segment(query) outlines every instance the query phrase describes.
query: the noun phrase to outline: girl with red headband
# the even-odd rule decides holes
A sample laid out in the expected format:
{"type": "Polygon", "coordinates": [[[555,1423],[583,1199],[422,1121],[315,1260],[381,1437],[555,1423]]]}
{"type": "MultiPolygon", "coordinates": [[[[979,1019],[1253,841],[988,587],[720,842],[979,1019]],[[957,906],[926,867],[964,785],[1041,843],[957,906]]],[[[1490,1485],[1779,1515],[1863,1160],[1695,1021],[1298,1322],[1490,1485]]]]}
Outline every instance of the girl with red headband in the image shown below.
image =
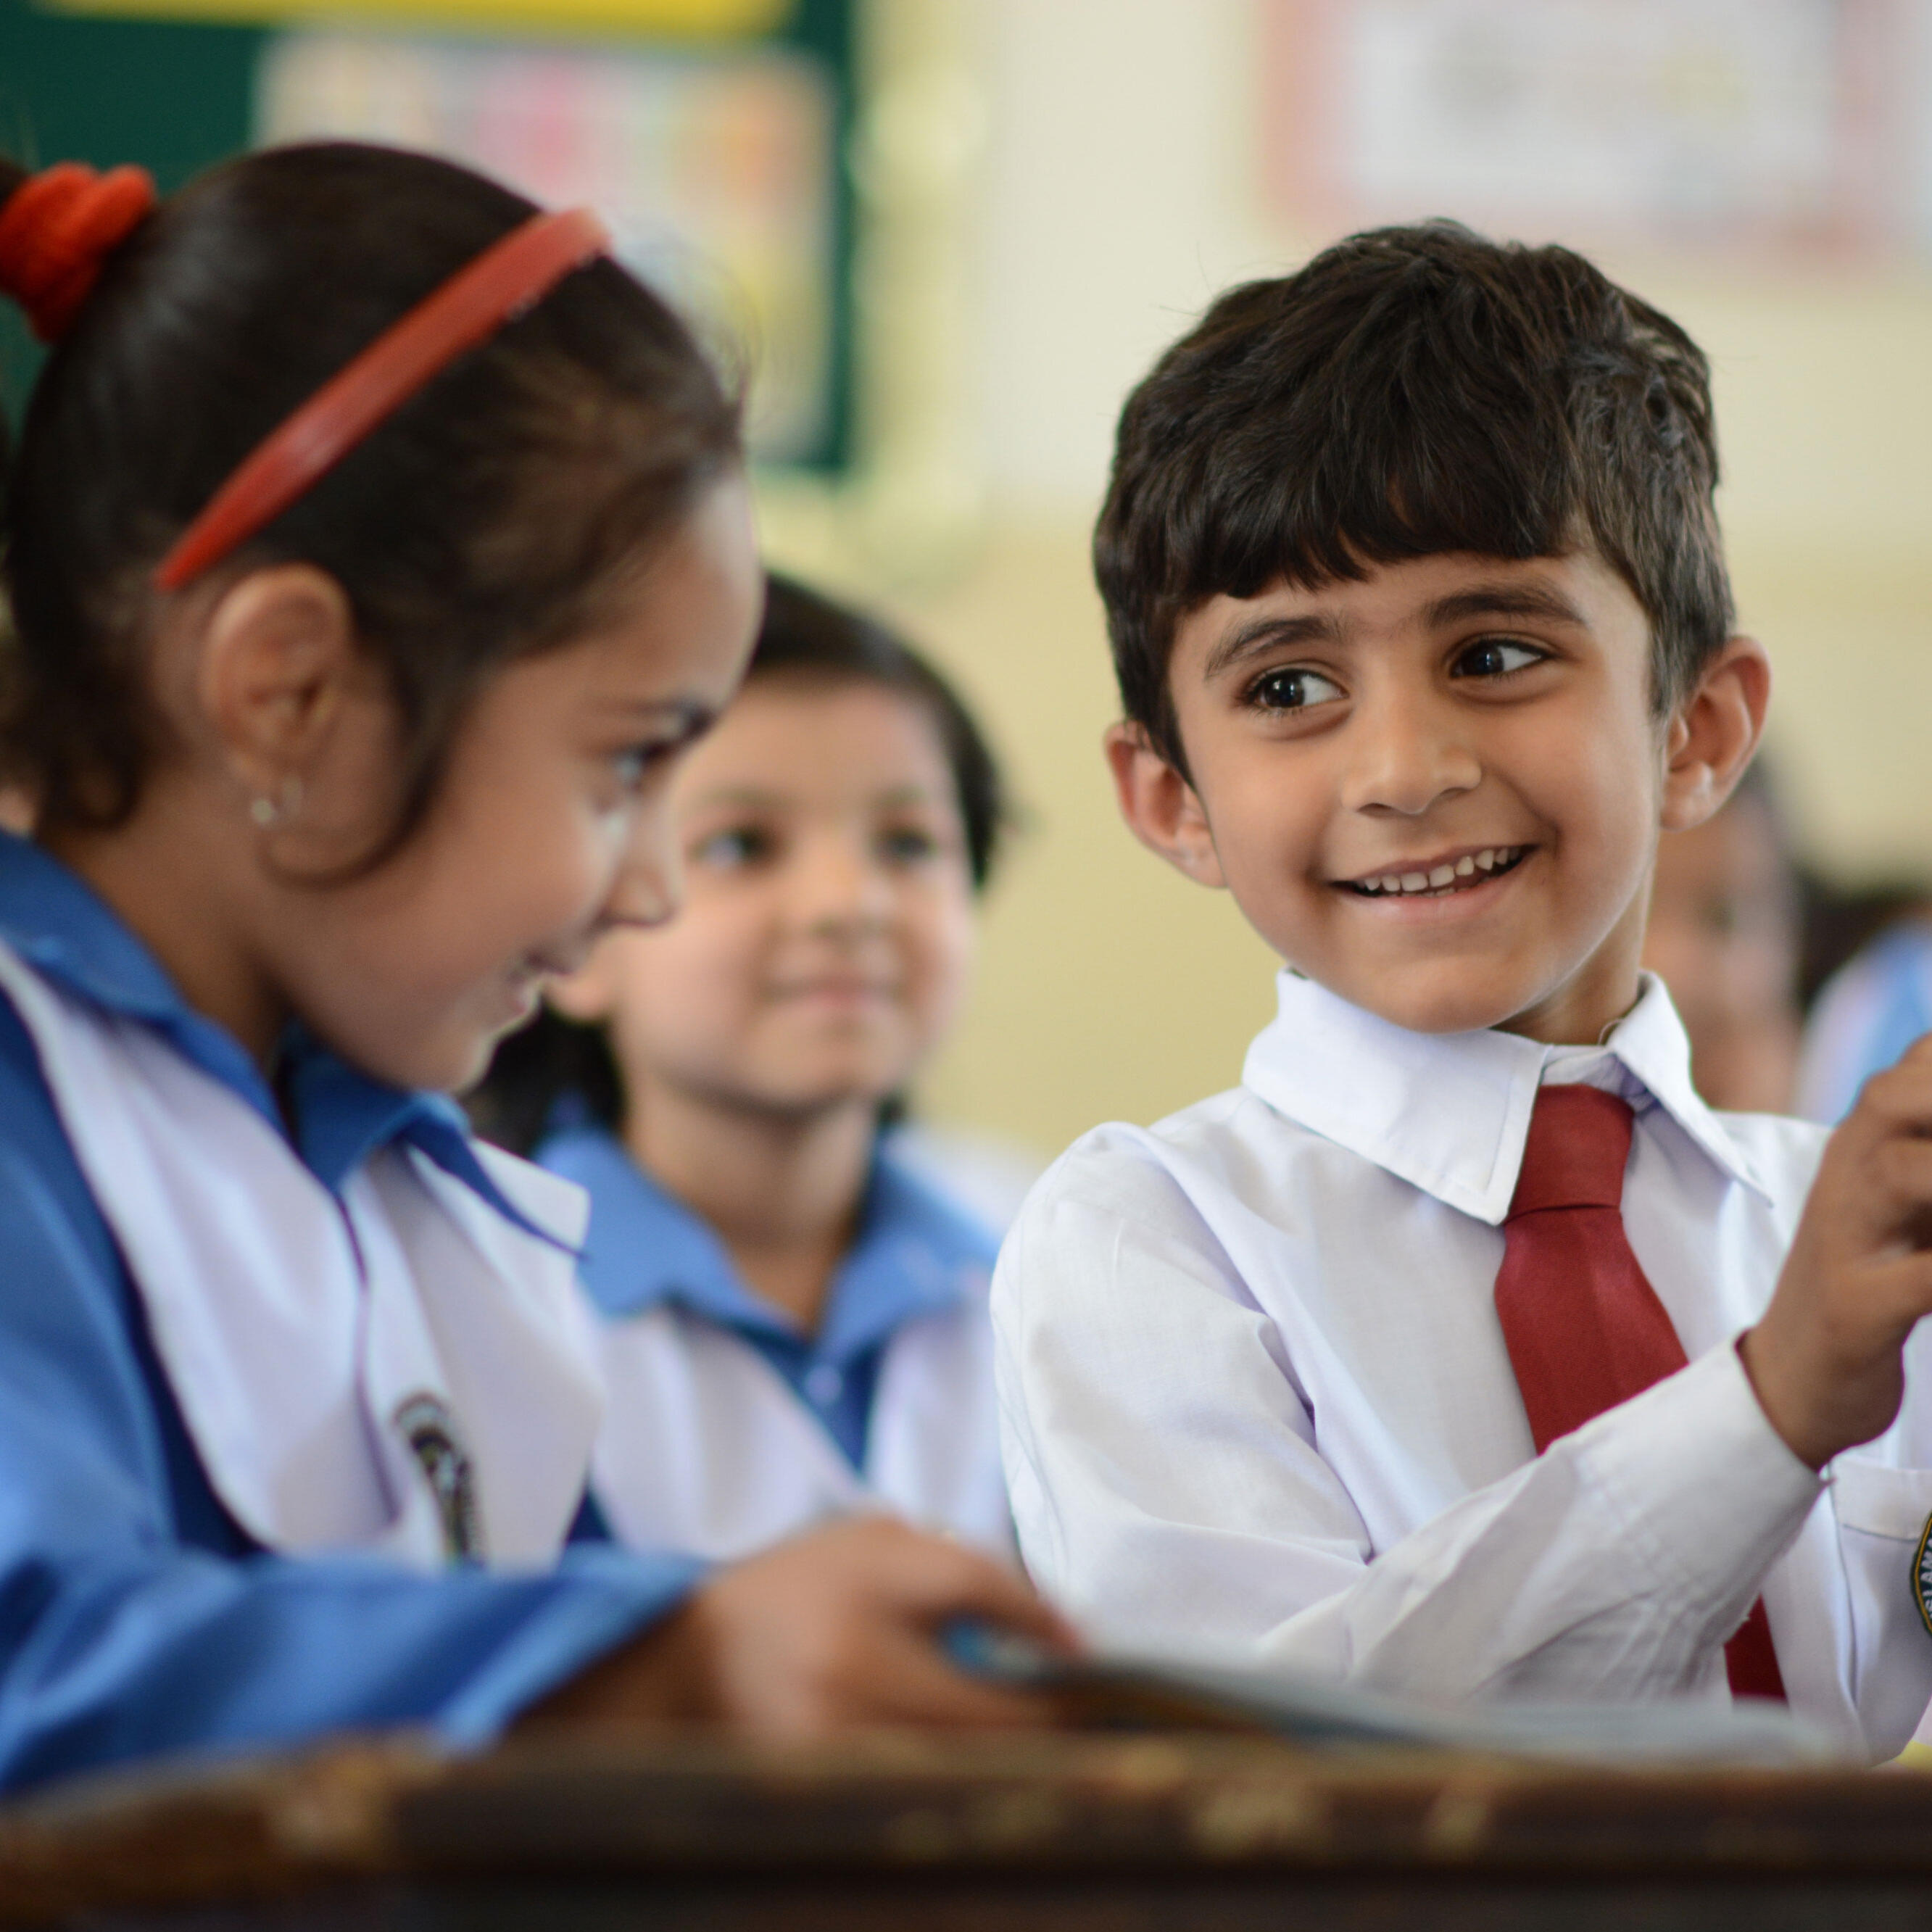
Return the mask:
{"type": "Polygon", "coordinates": [[[693,1718],[795,1734],[865,1721],[1022,1721],[1031,1705],[952,1672],[930,1639],[951,1618],[981,1617],[1060,1644],[1057,1620],[998,1566],[879,1520],[846,1523],[729,1570],[613,1548],[584,1492],[601,1397],[570,1288],[584,1208],[576,1190],[472,1140],[447,1098],[604,930],[668,918],[678,892],[665,817],[669,775],[730,695],[752,644],[761,596],[734,405],[678,321],[608,257],[592,217],[542,215],[500,187],[431,158],[338,145],[265,153],[221,166],[159,207],[137,172],[0,170],[0,281],[51,344],[10,476],[3,535],[18,641],[0,692],[0,773],[34,799],[34,833],[0,849],[0,1789],[153,1752],[272,1743],[404,1723],[474,1743],[516,1724],[693,1718]]]}

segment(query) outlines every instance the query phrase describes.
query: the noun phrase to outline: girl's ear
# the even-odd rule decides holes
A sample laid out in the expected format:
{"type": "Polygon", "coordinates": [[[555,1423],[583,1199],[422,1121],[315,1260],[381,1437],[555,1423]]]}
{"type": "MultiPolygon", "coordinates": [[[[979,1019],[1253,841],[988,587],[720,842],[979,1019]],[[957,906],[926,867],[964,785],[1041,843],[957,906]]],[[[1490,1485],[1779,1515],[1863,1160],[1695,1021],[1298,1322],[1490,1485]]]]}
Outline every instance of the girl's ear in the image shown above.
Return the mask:
{"type": "Polygon", "coordinates": [[[1756,640],[1742,636],[1730,639],[1704,671],[1692,693],[1675,711],[1668,725],[1661,815],[1664,830],[1688,830],[1706,821],[1724,804],[1754,754],[1761,737],[1770,694],[1772,672],[1767,653],[1756,640]]]}
{"type": "Polygon", "coordinates": [[[360,663],[352,615],[346,594],[332,575],[306,564],[286,564],[250,572],[222,595],[206,622],[195,668],[195,694],[202,722],[233,776],[252,797],[273,802],[303,787],[317,765],[347,700],[368,694],[367,672],[360,663]]]}
{"type": "Polygon", "coordinates": [[[1124,721],[1109,727],[1102,740],[1122,817],[1138,840],[1196,882],[1217,889],[1226,886],[1207,817],[1192,786],[1170,761],[1156,750],[1142,726],[1124,721]]]}

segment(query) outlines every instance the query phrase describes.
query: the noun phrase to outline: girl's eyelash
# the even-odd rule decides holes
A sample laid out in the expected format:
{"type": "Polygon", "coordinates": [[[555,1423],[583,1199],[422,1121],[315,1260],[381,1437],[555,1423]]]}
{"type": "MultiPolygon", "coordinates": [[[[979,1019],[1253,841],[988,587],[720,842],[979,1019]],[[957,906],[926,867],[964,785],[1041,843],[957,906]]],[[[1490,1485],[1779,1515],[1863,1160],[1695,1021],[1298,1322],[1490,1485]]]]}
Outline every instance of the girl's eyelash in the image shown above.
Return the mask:
{"type": "Polygon", "coordinates": [[[627,747],[615,755],[614,762],[632,782],[640,779],[648,770],[682,748],[686,739],[682,735],[676,738],[641,743],[627,747]]]}

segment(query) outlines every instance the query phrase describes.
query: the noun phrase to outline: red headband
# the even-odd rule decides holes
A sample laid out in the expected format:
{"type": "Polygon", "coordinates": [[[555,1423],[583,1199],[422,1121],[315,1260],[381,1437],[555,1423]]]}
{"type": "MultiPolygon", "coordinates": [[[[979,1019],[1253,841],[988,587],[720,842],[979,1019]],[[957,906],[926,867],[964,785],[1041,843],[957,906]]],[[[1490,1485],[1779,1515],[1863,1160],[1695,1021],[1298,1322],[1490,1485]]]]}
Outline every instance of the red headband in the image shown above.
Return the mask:
{"type": "Polygon", "coordinates": [[[155,583],[163,590],[177,590],[269,524],[374,429],[451,362],[537,302],[565,275],[606,251],[610,236],[592,212],[580,209],[532,216],[460,270],[372,342],[266,437],[233,471],[176,542],[157,569],[155,583]]]}
{"type": "Polygon", "coordinates": [[[110,254],[155,206],[157,197],[152,178],[140,168],[123,165],[103,176],[85,164],[66,161],[26,179],[0,206],[0,290],[20,302],[38,338],[50,344],[64,334],[110,254]]]}

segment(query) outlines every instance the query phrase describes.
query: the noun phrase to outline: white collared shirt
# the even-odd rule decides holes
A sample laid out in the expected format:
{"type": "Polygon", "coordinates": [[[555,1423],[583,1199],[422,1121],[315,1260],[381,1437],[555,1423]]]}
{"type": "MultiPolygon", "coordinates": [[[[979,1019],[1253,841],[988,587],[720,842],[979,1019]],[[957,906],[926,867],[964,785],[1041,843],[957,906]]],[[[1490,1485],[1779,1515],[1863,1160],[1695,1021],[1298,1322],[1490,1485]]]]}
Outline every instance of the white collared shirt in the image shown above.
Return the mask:
{"type": "Polygon", "coordinates": [[[1915,1336],[1906,1407],[1892,1431],[1815,1478],[1769,1427],[1732,1344],[1766,1305],[1823,1146],[1822,1130],[1783,1118],[1714,1114],[1690,1088],[1688,1044],[1666,992],[1654,979],[1602,1048],[1551,1048],[1500,1031],[1428,1036],[1391,1026],[1292,973],[1282,975],[1280,1016],[1252,1044],[1241,1085],[1148,1129],[1105,1126],[1076,1142],[1035,1188],[1000,1256],[993,1296],[1005,1463],[1022,1552],[1036,1582],[1106,1639],[1135,1647],[1238,1652],[1364,1687],[1451,1700],[1493,1696],[1648,1698],[1691,1690],[1725,1696],[1721,1646],[1761,1588],[1792,1704],[1871,1757],[1895,1754],[1932,1696],[1932,1645],[1910,1590],[1910,1562],[1932,1501],[1932,1358],[1915,1336]],[[1545,1080],[1583,1080],[1624,1094],[1636,1111],[1623,1208],[1630,1246],[1676,1325],[1690,1365],[1537,1455],[1492,1302],[1503,1232],[1537,1090],[1545,1080]]]}

